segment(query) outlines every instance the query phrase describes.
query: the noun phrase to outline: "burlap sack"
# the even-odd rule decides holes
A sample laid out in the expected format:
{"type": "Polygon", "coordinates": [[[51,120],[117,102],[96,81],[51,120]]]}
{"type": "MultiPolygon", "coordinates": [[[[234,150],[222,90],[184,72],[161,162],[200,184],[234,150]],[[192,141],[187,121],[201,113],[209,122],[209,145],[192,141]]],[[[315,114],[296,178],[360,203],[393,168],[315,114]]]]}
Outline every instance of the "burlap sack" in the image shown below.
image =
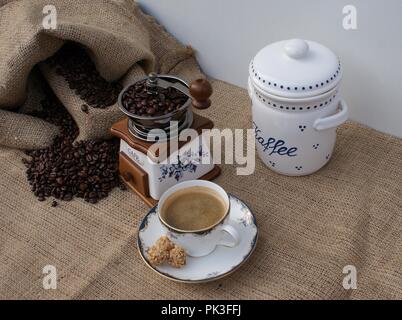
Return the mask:
{"type": "Polygon", "coordinates": [[[53,138],[58,134],[59,130],[56,126],[31,115],[33,112],[41,110],[41,101],[45,98],[43,90],[40,83],[45,80],[39,75],[39,70],[36,70],[29,75],[27,86],[27,97],[23,105],[18,110],[18,115],[17,113],[5,110],[0,110],[0,145],[2,145],[13,148],[32,149],[46,147],[53,138]]]}
{"type": "MultiPolygon", "coordinates": [[[[184,47],[168,34],[150,17],[144,15],[132,0],[56,0],[51,2],[57,11],[57,29],[51,30],[44,27],[43,21],[46,16],[42,11],[49,2],[44,0],[21,0],[19,1],[3,1],[0,10],[0,83],[0,118],[10,120],[1,141],[3,145],[21,148],[34,148],[43,144],[36,141],[53,141],[48,129],[40,131],[35,129],[44,125],[17,113],[7,113],[3,110],[17,111],[26,99],[26,89],[29,73],[35,65],[53,55],[68,40],[77,42],[86,47],[100,74],[108,81],[115,81],[123,78],[129,72],[123,83],[127,83],[141,74],[147,73],[154,69],[162,73],[168,73],[181,62],[192,57],[191,49],[184,47]],[[20,128],[35,128],[29,135],[20,128]]],[[[67,108],[77,122],[81,133],[78,139],[108,138],[108,129],[112,123],[122,116],[116,105],[100,111],[90,108],[90,115],[86,116],[79,110],[83,102],[70,91],[63,78],[55,75],[52,70],[43,68],[45,75],[56,94],[67,108]]]]}

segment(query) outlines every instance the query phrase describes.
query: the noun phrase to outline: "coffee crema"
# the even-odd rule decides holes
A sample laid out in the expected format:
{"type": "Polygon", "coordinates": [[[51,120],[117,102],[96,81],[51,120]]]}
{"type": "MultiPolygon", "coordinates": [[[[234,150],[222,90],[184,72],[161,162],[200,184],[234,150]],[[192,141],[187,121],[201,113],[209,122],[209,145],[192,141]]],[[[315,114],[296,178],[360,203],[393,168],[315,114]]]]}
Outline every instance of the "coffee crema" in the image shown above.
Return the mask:
{"type": "Polygon", "coordinates": [[[195,186],[179,190],[166,199],[161,210],[161,216],[164,222],[175,229],[186,231],[191,231],[204,230],[217,224],[225,215],[228,209],[222,197],[215,191],[206,187],[195,186]]]}

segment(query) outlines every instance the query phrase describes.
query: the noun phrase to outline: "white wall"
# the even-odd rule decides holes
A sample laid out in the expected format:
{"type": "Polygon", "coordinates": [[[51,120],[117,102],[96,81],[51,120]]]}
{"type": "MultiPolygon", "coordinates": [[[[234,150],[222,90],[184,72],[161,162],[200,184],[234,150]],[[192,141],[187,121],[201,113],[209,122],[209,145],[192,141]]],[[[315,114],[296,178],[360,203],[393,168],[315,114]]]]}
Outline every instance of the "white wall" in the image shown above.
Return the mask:
{"type": "Polygon", "coordinates": [[[138,0],[143,10],[151,14],[184,44],[189,44],[196,49],[198,59],[205,73],[215,78],[246,87],[248,63],[260,48],[274,41],[298,37],[318,41],[334,50],[342,59],[345,74],[342,87],[344,99],[348,102],[352,119],[370,126],[378,130],[402,137],[402,0],[236,0],[138,0]],[[357,8],[357,30],[344,30],[342,23],[343,17],[342,8],[350,3],[357,8]]]}

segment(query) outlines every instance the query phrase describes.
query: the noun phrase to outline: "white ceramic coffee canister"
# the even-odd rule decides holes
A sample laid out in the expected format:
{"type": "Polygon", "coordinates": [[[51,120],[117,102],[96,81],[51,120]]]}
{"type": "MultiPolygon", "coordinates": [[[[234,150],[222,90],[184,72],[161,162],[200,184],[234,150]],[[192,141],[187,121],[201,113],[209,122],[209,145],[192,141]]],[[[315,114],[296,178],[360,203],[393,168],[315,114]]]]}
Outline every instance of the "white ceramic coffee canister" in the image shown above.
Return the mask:
{"type": "Polygon", "coordinates": [[[248,87],[252,103],[253,126],[255,130],[257,151],[263,162],[271,169],[281,174],[297,176],[310,174],[318,170],[326,164],[331,157],[334,148],[336,137],[336,128],[347,120],[348,110],[346,103],[339,96],[339,86],[342,75],[341,63],[335,54],[326,47],[316,42],[297,39],[275,42],[262,49],[250,63],[248,87]]]}

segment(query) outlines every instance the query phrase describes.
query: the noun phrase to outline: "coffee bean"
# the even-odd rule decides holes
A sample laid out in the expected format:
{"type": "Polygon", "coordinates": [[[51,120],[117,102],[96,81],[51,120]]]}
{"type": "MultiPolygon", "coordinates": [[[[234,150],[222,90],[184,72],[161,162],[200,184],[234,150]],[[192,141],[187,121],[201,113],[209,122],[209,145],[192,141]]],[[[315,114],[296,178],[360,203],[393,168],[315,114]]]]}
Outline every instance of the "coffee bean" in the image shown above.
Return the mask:
{"type": "Polygon", "coordinates": [[[88,186],[86,183],[81,183],[79,184],[79,188],[82,192],[83,191],[87,190],[88,186]]]}
{"type": "Polygon", "coordinates": [[[120,180],[118,187],[119,185],[119,189],[123,191],[126,191],[127,189],[127,187],[125,183],[121,181],[120,180]]]}
{"type": "Polygon", "coordinates": [[[151,107],[152,108],[147,109],[147,114],[152,115],[156,113],[156,112],[155,108],[151,107]]]}
{"type": "Polygon", "coordinates": [[[81,111],[85,112],[83,113],[88,113],[88,106],[84,104],[84,105],[81,106],[81,111]]]}
{"type": "Polygon", "coordinates": [[[73,199],[73,195],[71,193],[67,193],[63,198],[64,201],[71,201],[73,199]]]}
{"type": "Polygon", "coordinates": [[[53,200],[51,204],[52,207],[57,207],[58,206],[58,202],[55,200],[53,200]]]}

